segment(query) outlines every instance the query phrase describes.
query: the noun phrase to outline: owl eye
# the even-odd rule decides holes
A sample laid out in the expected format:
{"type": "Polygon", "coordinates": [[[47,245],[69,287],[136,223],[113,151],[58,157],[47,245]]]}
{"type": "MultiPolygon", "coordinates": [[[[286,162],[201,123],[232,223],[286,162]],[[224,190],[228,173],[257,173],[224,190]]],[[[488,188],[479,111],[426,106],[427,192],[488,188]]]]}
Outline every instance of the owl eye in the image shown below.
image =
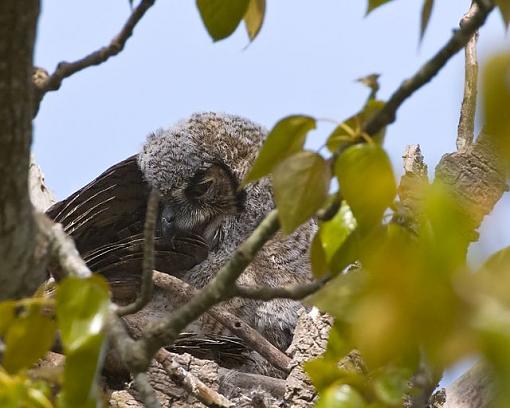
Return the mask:
{"type": "Polygon", "coordinates": [[[207,179],[209,180],[204,180],[198,183],[193,184],[188,187],[187,190],[188,195],[192,198],[198,198],[204,195],[209,189],[213,182],[211,179],[207,179]]]}

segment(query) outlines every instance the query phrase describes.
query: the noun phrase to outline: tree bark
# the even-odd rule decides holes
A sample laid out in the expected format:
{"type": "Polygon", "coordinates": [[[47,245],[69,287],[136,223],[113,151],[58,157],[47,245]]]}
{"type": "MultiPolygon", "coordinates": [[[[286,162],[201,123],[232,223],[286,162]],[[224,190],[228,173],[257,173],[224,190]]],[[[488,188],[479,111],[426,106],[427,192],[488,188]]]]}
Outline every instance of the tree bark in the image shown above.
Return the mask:
{"type": "Polygon", "coordinates": [[[15,298],[31,294],[45,278],[45,262],[39,262],[36,250],[38,233],[29,196],[28,179],[32,130],[33,90],[31,80],[33,61],[33,53],[39,7],[39,0],[1,0],[0,5],[0,181],[0,288],[0,299],[15,298]]]}

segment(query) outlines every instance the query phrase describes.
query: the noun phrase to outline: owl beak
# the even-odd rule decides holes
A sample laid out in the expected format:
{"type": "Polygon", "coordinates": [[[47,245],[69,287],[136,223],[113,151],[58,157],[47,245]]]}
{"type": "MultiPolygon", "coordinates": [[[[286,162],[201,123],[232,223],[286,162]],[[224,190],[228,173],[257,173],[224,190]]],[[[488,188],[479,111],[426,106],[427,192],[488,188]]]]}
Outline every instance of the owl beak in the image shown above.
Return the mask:
{"type": "Polygon", "coordinates": [[[172,241],[176,233],[175,220],[176,216],[175,213],[169,205],[165,205],[162,210],[160,219],[161,225],[161,230],[162,236],[170,242],[172,241]]]}

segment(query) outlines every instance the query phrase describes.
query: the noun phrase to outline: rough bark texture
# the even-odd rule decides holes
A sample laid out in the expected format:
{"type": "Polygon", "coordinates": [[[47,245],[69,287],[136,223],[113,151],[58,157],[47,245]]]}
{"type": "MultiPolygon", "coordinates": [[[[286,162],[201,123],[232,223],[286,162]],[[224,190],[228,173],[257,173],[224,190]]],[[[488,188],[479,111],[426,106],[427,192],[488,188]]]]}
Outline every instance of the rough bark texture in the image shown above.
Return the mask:
{"type": "Polygon", "coordinates": [[[314,307],[310,312],[301,314],[294,335],[294,339],[288,350],[288,354],[292,357],[290,374],[287,378],[284,399],[280,402],[279,407],[289,407],[300,408],[311,407],[314,405],[317,394],[309,378],[303,368],[303,363],[322,354],[326,349],[329,332],[333,321],[331,317],[322,314],[314,307]]]}
{"type": "Polygon", "coordinates": [[[38,262],[35,251],[37,233],[28,192],[28,178],[32,129],[32,82],[31,84],[33,50],[39,6],[39,0],[1,0],[0,5],[0,181],[0,256],[2,260],[0,266],[0,299],[13,298],[31,294],[45,278],[45,266],[43,262],[38,262]]]}
{"type": "Polygon", "coordinates": [[[478,237],[477,230],[485,216],[491,212],[494,206],[508,188],[506,182],[506,163],[504,163],[499,151],[497,140],[492,136],[482,133],[478,138],[477,142],[462,151],[444,155],[436,168],[436,179],[448,186],[460,205],[465,219],[464,231],[458,232],[466,235],[470,241],[475,241],[478,237]]]}
{"type": "Polygon", "coordinates": [[[35,161],[34,157],[31,157],[30,167],[29,172],[29,184],[30,198],[33,205],[37,211],[44,212],[56,202],[55,197],[52,191],[46,185],[44,176],[41,169],[35,161]]]}

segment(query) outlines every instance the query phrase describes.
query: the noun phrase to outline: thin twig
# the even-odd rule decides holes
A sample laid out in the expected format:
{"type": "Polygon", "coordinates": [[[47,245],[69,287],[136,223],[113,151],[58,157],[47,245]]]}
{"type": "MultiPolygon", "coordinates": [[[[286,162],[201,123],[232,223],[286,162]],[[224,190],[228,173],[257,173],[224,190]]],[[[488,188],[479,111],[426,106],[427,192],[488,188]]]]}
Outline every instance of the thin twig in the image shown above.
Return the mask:
{"type": "Polygon", "coordinates": [[[375,114],[364,126],[362,131],[370,135],[374,135],[384,127],[394,122],[396,118],[396,112],[405,100],[409,98],[413,93],[428,82],[443,68],[453,55],[454,55],[464,47],[473,35],[484,23],[487,17],[494,7],[492,1],[483,2],[479,1],[479,7],[460,29],[455,32],[447,43],[429,60],[410,78],[404,81],[391,96],[382,109],[375,114]]]}
{"type": "Polygon", "coordinates": [[[158,400],[155,392],[152,386],[150,385],[147,374],[144,372],[140,372],[142,373],[137,373],[134,377],[134,381],[136,388],[139,392],[140,397],[144,404],[144,407],[149,408],[161,408],[161,405],[158,400]]]}
{"type": "MultiPolygon", "coordinates": [[[[237,336],[245,341],[250,348],[264,357],[269,363],[283,371],[287,372],[290,362],[290,358],[272,344],[263,336],[241,319],[227,311],[226,307],[222,305],[216,305],[210,309],[207,313],[237,336]]],[[[188,301],[199,292],[199,291],[176,277],[158,271],[154,271],[154,284],[160,288],[170,292],[174,296],[181,298],[182,303],[188,301]]]]}
{"type": "Polygon", "coordinates": [[[47,235],[49,244],[49,250],[50,264],[55,265],[52,269],[55,279],[59,280],[66,276],[73,276],[81,278],[91,277],[92,273],[80,256],[71,237],[66,234],[61,224],[52,222],[45,214],[37,213],[36,219],[42,232],[47,235]]]}
{"type": "MultiPolygon", "coordinates": [[[[461,108],[458,128],[457,141],[456,143],[458,151],[463,151],[473,143],[474,137],[474,128],[476,108],[478,68],[477,54],[476,47],[477,49],[478,32],[475,32],[465,47],[465,69],[464,94],[461,108]]],[[[460,21],[460,27],[462,27],[471,19],[473,14],[478,10],[478,6],[474,1],[469,10],[460,21]]]]}
{"type": "Polygon", "coordinates": [[[135,313],[143,308],[150,300],[152,296],[153,286],[152,280],[155,261],[154,260],[154,250],[155,230],[156,220],[158,212],[159,198],[159,193],[154,189],[150,192],[147,205],[144,229],[144,255],[142,271],[142,278],[140,292],[134,302],[122,307],[119,307],[117,313],[121,316],[135,313]]]}
{"type": "Polygon", "coordinates": [[[101,48],[74,62],[60,62],[54,72],[50,76],[39,81],[34,82],[35,91],[34,100],[35,105],[34,116],[37,112],[41,100],[47,92],[59,89],[63,80],[79,71],[94,65],[99,65],[122,51],[127,41],[132,35],[135,27],[145,14],[150,7],[155,3],[155,0],[141,0],[137,7],[133,11],[118,34],[114,37],[108,45],[101,48]]]}
{"type": "Polygon", "coordinates": [[[187,303],[166,317],[150,325],[144,333],[142,338],[137,341],[137,350],[146,353],[146,362],[163,345],[172,344],[182,330],[191,322],[207,311],[214,305],[229,297],[235,282],[240,275],[252,261],[257,253],[268,240],[275,234],[279,227],[277,211],[273,209],[265,218],[254,231],[238,248],[227,263],[221,269],[216,276],[187,303]]]}
{"type": "Polygon", "coordinates": [[[331,275],[327,275],[322,278],[306,284],[300,284],[284,287],[252,287],[236,285],[235,290],[236,296],[244,298],[254,299],[266,301],[278,298],[283,298],[296,300],[300,300],[314,293],[321,288],[331,279],[331,275]]]}
{"type": "Polygon", "coordinates": [[[155,358],[164,368],[175,383],[181,386],[192,395],[205,405],[209,407],[220,408],[230,408],[234,406],[234,404],[221,394],[207,386],[199,379],[188,371],[186,370],[173,359],[171,353],[164,349],[161,349],[156,353],[155,358]]]}

